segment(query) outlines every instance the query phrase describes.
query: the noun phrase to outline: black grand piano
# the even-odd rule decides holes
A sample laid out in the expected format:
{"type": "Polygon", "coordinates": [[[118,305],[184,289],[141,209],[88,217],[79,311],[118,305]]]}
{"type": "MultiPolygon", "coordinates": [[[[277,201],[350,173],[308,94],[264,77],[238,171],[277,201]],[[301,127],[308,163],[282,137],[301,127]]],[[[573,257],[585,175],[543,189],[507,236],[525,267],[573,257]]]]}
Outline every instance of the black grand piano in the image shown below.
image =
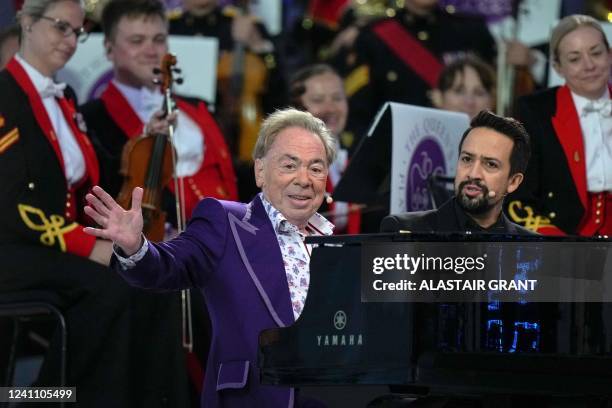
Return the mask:
{"type": "MultiPolygon", "coordinates": [[[[263,384],[299,387],[305,393],[311,392],[330,406],[366,406],[374,396],[392,391],[413,395],[468,396],[503,395],[612,398],[612,303],[604,302],[449,302],[426,303],[404,302],[363,302],[360,275],[362,252],[365,245],[405,242],[444,242],[471,241],[483,248],[505,241],[515,241],[512,253],[505,255],[512,263],[523,248],[533,248],[534,242],[551,238],[491,236],[485,240],[480,236],[399,233],[355,236],[313,237],[308,240],[318,245],[312,253],[310,287],[304,310],[299,319],[290,327],[265,330],[260,335],[259,365],[263,384]],[[328,396],[339,390],[342,396],[328,396]]],[[[612,274],[609,252],[610,242],[604,240],[604,251],[594,265],[592,259],[575,259],[572,264],[601,269],[600,274],[612,274]]],[[[553,249],[542,255],[565,266],[568,262],[567,257],[553,249]]],[[[575,240],[602,242],[596,239],[558,238],[559,243],[575,240]]]]}

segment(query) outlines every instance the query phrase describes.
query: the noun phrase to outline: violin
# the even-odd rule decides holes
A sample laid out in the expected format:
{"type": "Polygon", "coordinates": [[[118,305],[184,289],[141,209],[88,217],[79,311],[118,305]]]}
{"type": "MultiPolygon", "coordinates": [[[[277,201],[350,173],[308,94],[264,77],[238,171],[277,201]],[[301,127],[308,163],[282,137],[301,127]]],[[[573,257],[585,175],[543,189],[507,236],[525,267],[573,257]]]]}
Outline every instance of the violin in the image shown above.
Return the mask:
{"type": "MultiPolygon", "coordinates": [[[[183,232],[186,223],[183,180],[176,175],[177,156],[172,143],[174,132],[174,128],[171,124],[168,129],[168,134],[145,134],[128,142],[124,147],[122,154],[121,173],[125,179],[118,197],[117,202],[124,208],[130,208],[132,191],[136,186],[141,186],[144,191],[142,203],[142,211],[144,224],[143,231],[147,239],[158,242],[164,240],[166,214],[162,209],[162,191],[173,179],[176,198],[177,232],[183,232]]],[[[154,72],[158,77],[153,81],[159,85],[164,98],[162,109],[165,118],[174,111],[176,105],[172,97],[173,83],[182,84],[182,79],[173,75],[182,72],[176,67],[177,61],[176,56],[172,54],[167,54],[162,58],[161,67],[154,72]]],[[[190,290],[185,288],[181,293],[182,325],[182,340],[183,346],[190,354],[193,350],[193,335],[190,290]]]]}
{"type": "MultiPolygon", "coordinates": [[[[166,213],[161,209],[163,188],[168,185],[173,178],[176,158],[176,154],[171,143],[172,127],[170,128],[170,136],[165,134],[145,134],[126,143],[123,149],[120,173],[124,176],[124,182],[116,201],[124,208],[130,208],[132,191],[135,187],[140,186],[144,189],[142,208],[144,224],[143,231],[148,240],[158,242],[164,240],[166,213]]],[[[158,83],[164,97],[164,102],[162,108],[165,117],[174,111],[174,102],[171,96],[172,87],[174,82],[180,83],[179,78],[175,81],[174,74],[180,72],[175,66],[177,61],[173,54],[166,54],[162,60],[161,67],[154,72],[160,77],[153,82],[158,83]]],[[[177,196],[177,205],[181,204],[177,196]]]]}

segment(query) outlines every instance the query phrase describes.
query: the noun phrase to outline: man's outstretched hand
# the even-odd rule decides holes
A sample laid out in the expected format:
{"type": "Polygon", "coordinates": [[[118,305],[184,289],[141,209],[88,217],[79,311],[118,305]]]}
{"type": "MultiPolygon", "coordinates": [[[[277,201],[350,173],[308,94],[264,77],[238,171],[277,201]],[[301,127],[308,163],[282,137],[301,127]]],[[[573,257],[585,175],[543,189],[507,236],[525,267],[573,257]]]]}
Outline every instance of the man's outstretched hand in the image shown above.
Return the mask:
{"type": "Polygon", "coordinates": [[[93,219],[99,226],[99,228],[88,227],[84,229],[85,232],[96,237],[112,241],[122,249],[128,256],[137,252],[140,248],[142,243],[143,219],[141,205],[143,194],[143,189],[139,187],[135,188],[132,193],[132,204],[131,209],[127,210],[123,209],[110,195],[99,186],[94,186],[91,193],[86,195],[87,204],[84,209],[85,213],[93,219]]]}

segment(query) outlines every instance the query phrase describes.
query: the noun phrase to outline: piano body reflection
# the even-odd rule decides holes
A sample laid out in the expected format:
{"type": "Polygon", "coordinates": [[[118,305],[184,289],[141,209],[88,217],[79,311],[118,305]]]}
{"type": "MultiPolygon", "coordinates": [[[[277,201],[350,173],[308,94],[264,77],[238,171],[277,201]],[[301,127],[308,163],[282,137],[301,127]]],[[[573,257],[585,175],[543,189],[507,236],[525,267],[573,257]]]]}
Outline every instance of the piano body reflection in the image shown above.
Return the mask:
{"type": "MultiPolygon", "coordinates": [[[[370,243],[478,241],[485,249],[488,244],[483,236],[416,234],[376,234],[357,236],[311,237],[309,241],[319,245],[312,252],[310,288],[302,315],[291,327],[264,330],[260,335],[259,365],[263,384],[297,386],[341,386],[390,385],[404,393],[446,395],[502,395],[612,396],[612,303],[599,302],[581,303],[472,302],[452,303],[362,302],[360,270],[363,244],[370,243]]],[[[490,236],[491,242],[512,241],[527,248],[537,240],[550,240],[543,237],[490,236]]],[[[518,269],[527,263],[516,260],[518,269]]],[[[609,261],[604,268],[611,272],[609,261]]],[[[548,258],[560,256],[549,253],[548,258]]]]}

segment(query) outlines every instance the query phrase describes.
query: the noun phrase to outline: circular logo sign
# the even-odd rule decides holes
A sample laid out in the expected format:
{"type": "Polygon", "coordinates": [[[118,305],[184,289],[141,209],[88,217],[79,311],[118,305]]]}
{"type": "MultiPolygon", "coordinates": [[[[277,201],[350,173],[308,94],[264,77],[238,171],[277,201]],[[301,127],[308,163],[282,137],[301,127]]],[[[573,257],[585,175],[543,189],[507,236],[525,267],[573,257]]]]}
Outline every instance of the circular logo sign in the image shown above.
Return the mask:
{"type": "Polygon", "coordinates": [[[340,310],[335,313],[333,320],[334,324],[334,326],[337,330],[341,330],[345,328],[347,321],[347,317],[345,312],[341,310],[340,310]]]}
{"type": "Polygon", "coordinates": [[[409,163],[406,182],[406,203],[407,211],[419,211],[431,209],[432,205],[428,191],[427,181],[430,174],[446,174],[446,166],[444,153],[437,141],[430,137],[424,137],[415,148],[409,163]]]}

